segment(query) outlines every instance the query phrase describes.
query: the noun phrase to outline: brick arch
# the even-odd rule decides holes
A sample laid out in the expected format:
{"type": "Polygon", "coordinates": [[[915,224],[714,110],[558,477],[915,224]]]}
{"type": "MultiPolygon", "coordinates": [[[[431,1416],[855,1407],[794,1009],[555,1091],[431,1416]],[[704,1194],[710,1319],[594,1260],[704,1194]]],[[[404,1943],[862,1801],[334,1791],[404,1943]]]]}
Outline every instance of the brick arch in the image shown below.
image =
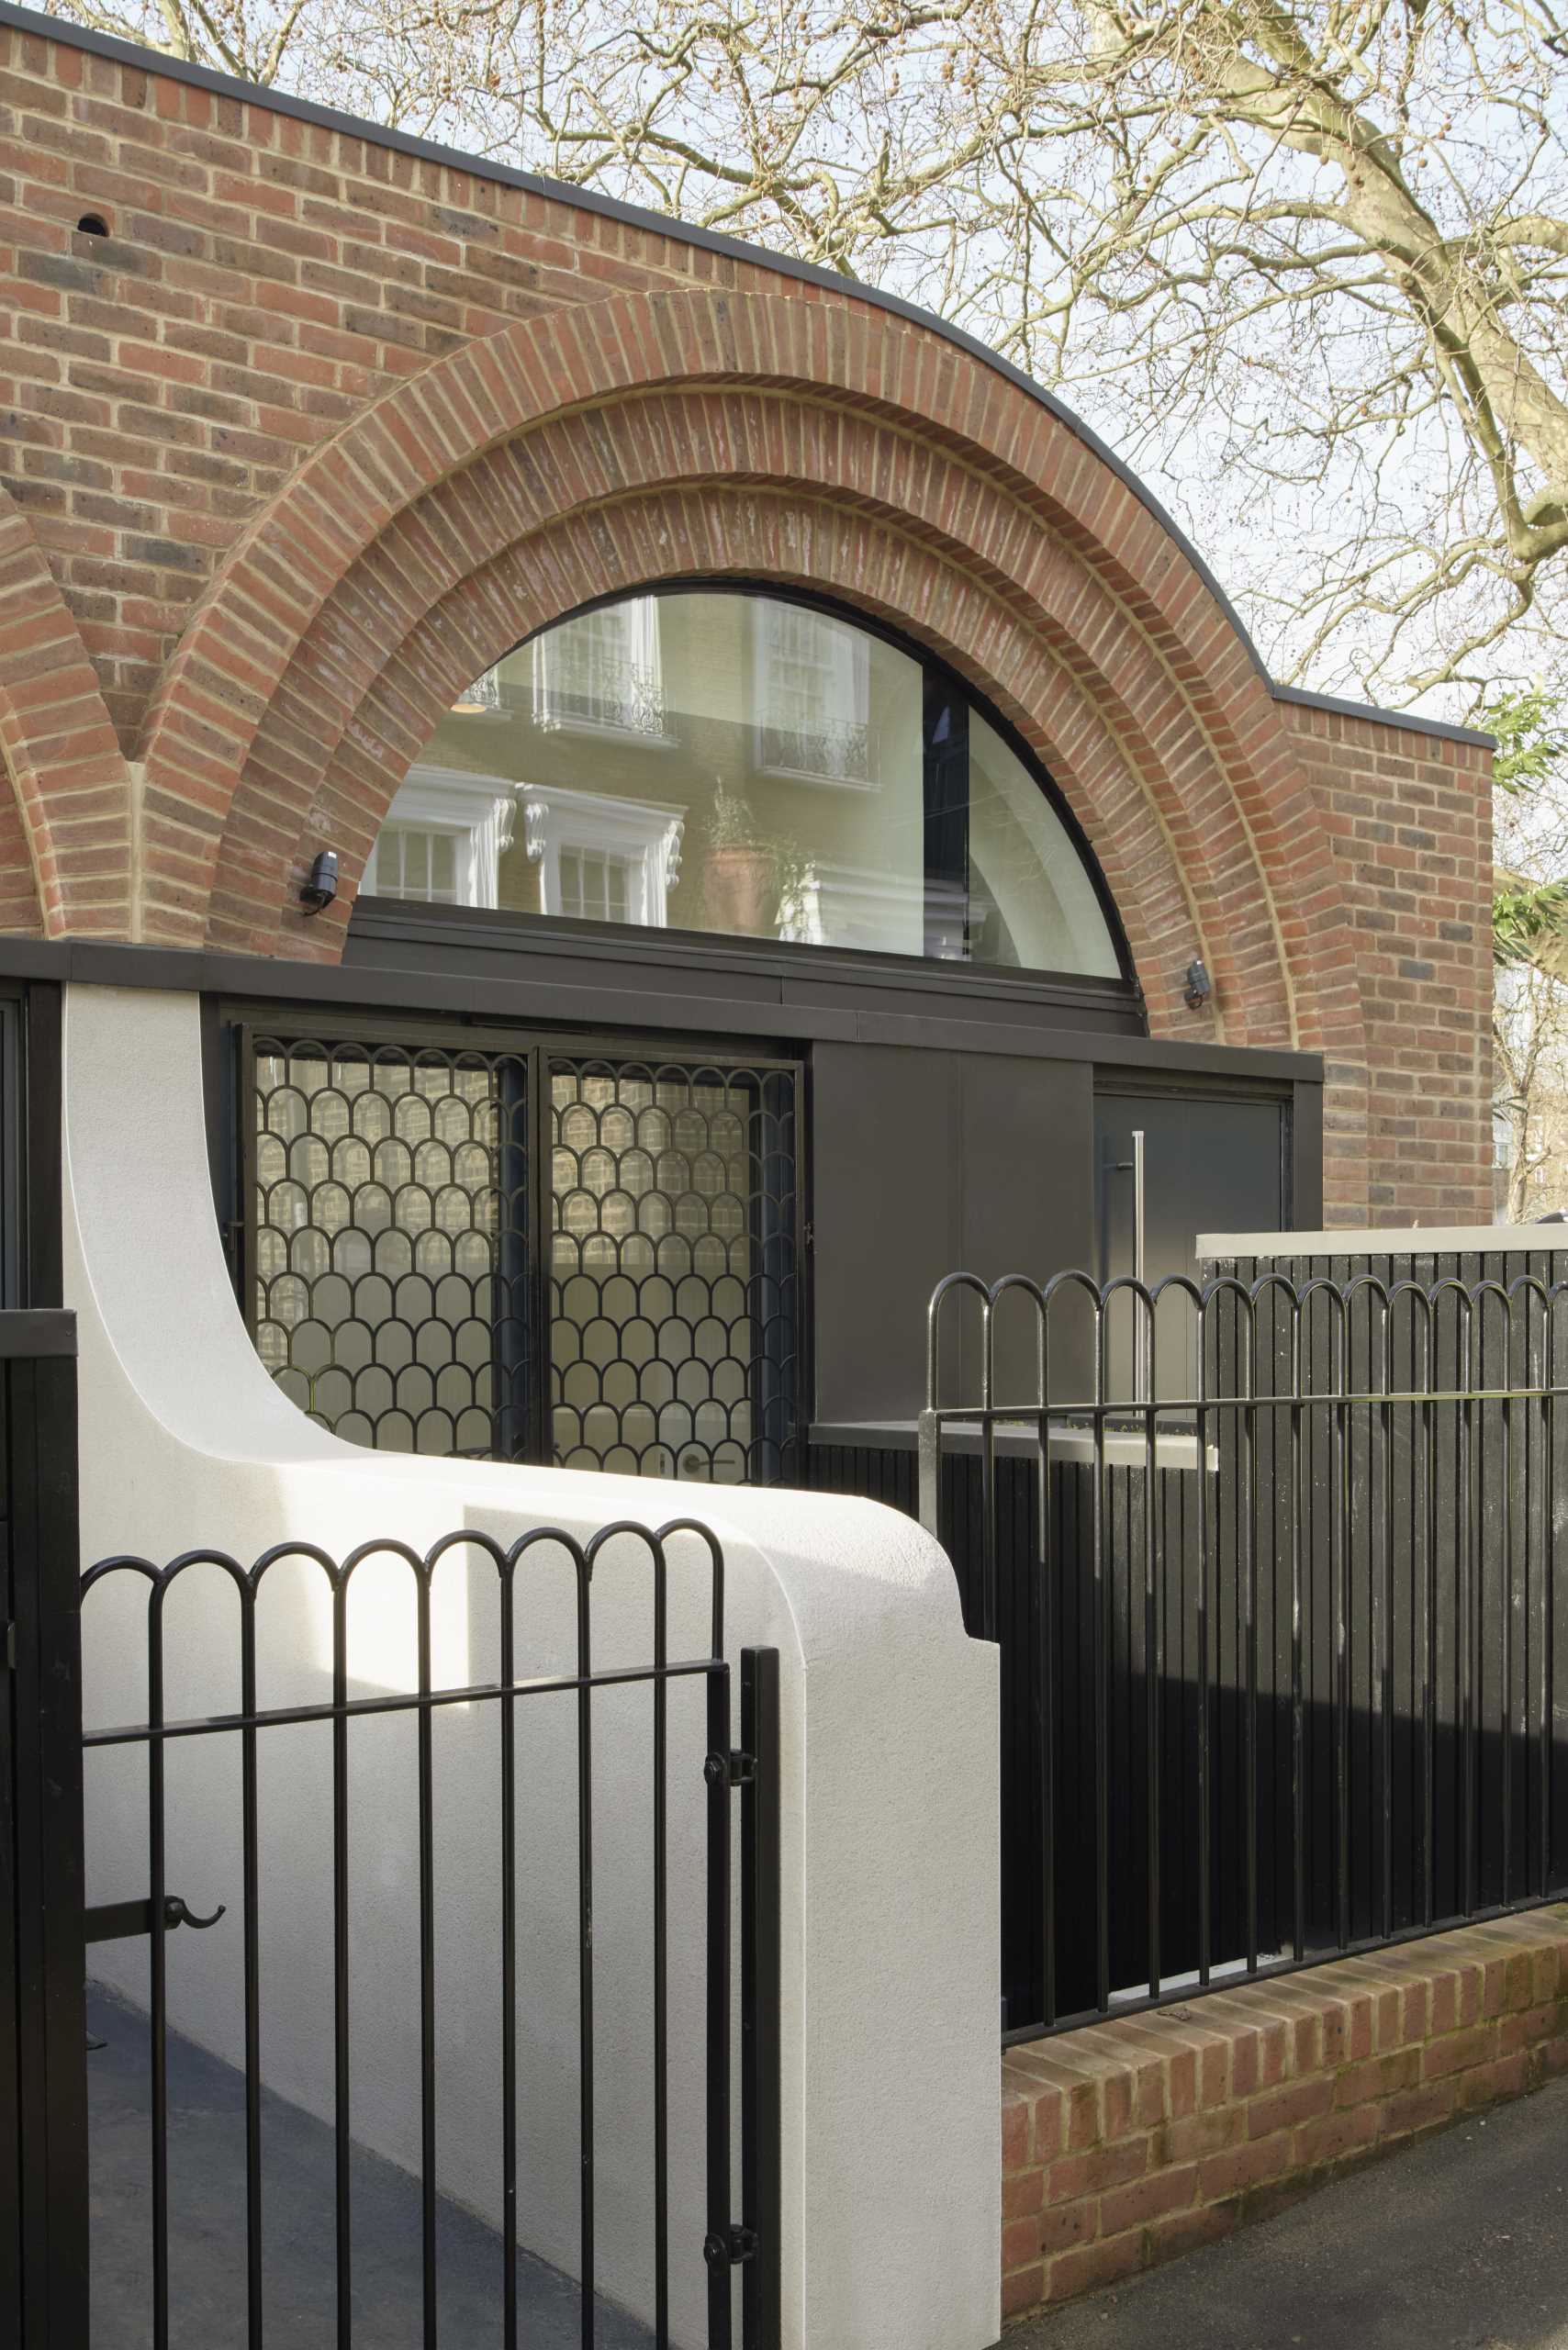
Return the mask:
{"type": "MultiPolygon", "coordinates": [[[[326,742],[303,691],[272,756],[247,768],[224,836],[209,940],[235,951],[275,953],[283,929],[291,951],[336,953],[321,921],[297,914],[292,889],[314,848],[330,840],[342,854],[344,889],[332,918],[341,924],[390,795],[458,690],[516,640],[595,595],[697,576],[777,579],[853,604],[943,654],[1029,735],[1086,816],[1090,840],[1127,922],[1135,957],[1159,985],[1157,948],[1174,931],[1190,954],[1205,942],[1187,884],[1137,771],[1035,618],[1001,608],[996,592],[908,539],[865,500],[853,510],[809,496],[708,483],[666,488],[573,517],[504,547],[420,613],[369,677],[341,737],[326,742]],[[941,629],[898,594],[898,576],[917,556],[928,587],[920,600],[943,612],[941,629]],[[1054,722],[1047,734],[1034,715],[1043,679],[1054,722]]],[[[391,551],[392,577],[362,582],[366,606],[386,619],[398,569],[391,551]]],[[[1224,968],[1223,905],[1199,867],[1200,890],[1224,968]]],[[[342,638],[315,646],[316,660],[336,669],[348,656],[342,638]]]]}
{"type": "Polygon", "coordinates": [[[0,929],[57,936],[71,933],[126,935],[131,912],[130,780],[97,679],[78,629],[23,509],[0,487],[0,757],[11,793],[0,795],[0,929]]]}
{"type": "MultiPolygon", "coordinates": [[[[318,923],[303,921],[293,906],[293,887],[315,845],[327,839],[341,848],[351,889],[362,871],[389,792],[462,687],[514,641],[518,617],[541,626],[595,594],[691,578],[774,579],[858,608],[945,655],[1022,729],[1028,707],[1011,685],[1051,666],[1027,628],[995,610],[990,596],[956,575],[946,599],[949,626],[910,628],[908,613],[866,588],[865,571],[877,565],[885,532],[857,513],[850,540],[842,513],[798,505],[793,517],[810,541],[790,560],[768,542],[760,564],[756,508],[718,486],[675,499],[664,496],[617,510],[613,554],[602,535],[568,523],[515,545],[452,593],[426,627],[402,647],[357,713],[350,736],[322,778],[298,842],[277,928],[257,929],[256,907],[265,890],[275,904],[279,866],[276,844],[252,867],[238,839],[225,848],[223,881],[214,901],[213,944],[241,951],[276,952],[282,930],[290,952],[309,951],[318,923]],[[981,636],[992,643],[992,666],[983,671],[965,648],[981,636]]],[[[1173,953],[1214,952],[1223,974],[1228,961],[1223,928],[1215,926],[1213,946],[1193,913],[1191,891],[1161,834],[1136,774],[1117,763],[1112,797],[1088,800],[1090,841],[1123,916],[1136,966],[1145,972],[1163,1029],[1213,1034],[1209,1021],[1188,1014],[1174,984],[1173,953]],[[1129,836],[1144,843],[1140,859],[1126,855],[1129,836]]],[[[1081,733],[1108,743],[1096,713],[1083,708],[1077,686],[1062,673],[1056,703],[1072,699],[1081,733]]],[[[333,915],[346,925],[348,906],[342,899],[333,915]]]]}
{"type": "MultiPolygon", "coordinates": [[[[328,599],[284,680],[243,774],[223,844],[212,942],[275,952],[280,877],[310,832],[348,848],[348,876],[369,845],[364,810],[385,805],[385,778],[400,776],[439,715],[443,636],[457,634],[456,687],[522,633],[592,594],[701,569],[791,577],[859,602],[941,650],[1002,706],[1052,767],[1083,821],[1125,913],[1162,1027],[1192,1025],[1173,979],[1195,947],[1212,958],[1233,1012],[1233,1032],[1260,1043],[1290,1041],[1291,1007],[1281,986],[1276,931],[1257,919],[1271,885],[1246,827],[1233,821],[1220,834],[1230,870],[1222,889],[1208,851],[1216,779],[1215,753],[1176,682],[1148,666],[1144,641],[1123,608],[1049,532],[1032,528],[1012,564],[983,559],[939,526],[962,492],[974,543],[1002,549],[1019,539],[1016,510],[993,483],[953,480],[950,464],[866,417],[844,418],[757,393],[706,393],[697,403],[671,394],[594,415],[595,498],[572,509],[594,549],[543,603],[529,580],[547,571],[535,532],[507,594],[445,585],[454,576],[442,550],[460,545],[474,564],[562,501],[539,485],[582,479],[572,460],[581,420],[559,418],[447,480],[384,533],[328,599]],[[723,493],[781,509],[821,540],[830,491],[850,532],[829,570],[802,571],[784,540],[759,564],[754,530],[720,558],[714,549],[731,535],[722,520],[693,537],[676,517],[650,533],[628,511],[634,494],[712,483],[716,463],[723,493]],[[954,643],[958,606],[977,595],[974,648],[954,643]],[[866,534],[874,520],[902,536],[892,556],[872,558],[866,534]],[[869,592],[878,567],[896,576],[885,592],[869,592]]],[[[291,951],[328,947],[330,934],[313,923],[290,938],[291,951]]]]}
{"type": "MultiPolygon", "coordinates": [[[[456,630],[479,648],[477,566],[575,514],[600,548],[599,576],[578,566],[585,593],[631,582],[614,550],[633,502],[671,480],[723,482],[710,499],[767,484],[802,517],[835,495],[844,511],[902,522],[902,550],[876,596],[851,572],[835,588],[938,644],[1003,706],[1052,763],[1111,874],[1126,917],[1167,959],[1177,937],[1196,935],[1224,975],[1229,1034],[1259,1042],[1301,1041],[1355,1055],[1359,1018],[1348,992],[1314,978],[1348,968],[1338,920],[1316,913],[1305,894],[1327,853],[1308,792],[1249,649],[1177,541],[1061,420],[980,362],[882,312],[771,297],[694,294],[625,297],[579,318],[522,324],[430,366],[389,394],[300,470],[236,550],[191,622],[151,717],[146,744],[148,806],[182,804],[185,832],[145,845],[150,920],[162,935],[234,944],[261,888],[271,946],[286,921],[286,878],[324,791],[359,797],[362,832],[394,789],[387,711],[420,707],[407,677],[441,662],[420,631],[456,630]],[[1096,719],[1143,798],[1134,855],[1116,837],[1114,794],[1088,789],[1063,728],[1066,711],[1086,744],[1096,719]],[[670,453],[672,402],[706,452],[699,467],[670,453]],[[977,597],[970,641],[955,644],[950,619],[962,595],[977,597]],[[648,454],[640,480],[629,480],[625,446],[640,437],[648,454]],[[476,499],[495,526],[474,539],[476,499]],[[321,745],[342,771],[330,785],[321,745]]],[[[1151,963],[1147,972],[1161,1028],[1183,1023],[1151,963]]],[[[484,658],[521,633],[517,611],[496,615],[484,658]]],[[[311,947],[331,952],[333,931],[315,929],[311,947]]]]}

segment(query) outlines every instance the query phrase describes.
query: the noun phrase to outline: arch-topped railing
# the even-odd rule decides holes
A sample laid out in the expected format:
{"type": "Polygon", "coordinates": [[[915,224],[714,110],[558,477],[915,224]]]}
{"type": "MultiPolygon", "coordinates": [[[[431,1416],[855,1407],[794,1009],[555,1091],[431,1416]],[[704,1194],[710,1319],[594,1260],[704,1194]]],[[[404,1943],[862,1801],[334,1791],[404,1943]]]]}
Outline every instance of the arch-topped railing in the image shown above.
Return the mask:
{"type": "Polygon", "coordinates": [[[1508,1280],[1371,1271],[1294,1279],[1279,1270],[1159,1281],[946,1277],[931,1298],[919,1459],[921,1517],[955,1558],[970,1629],[1003,1647],[1003,1977],[1010,2030],[1022,2036],[1261,1976],[1559,1897],[1568,1885],[1568,1658],[1563,1654],[1568,1463],[1568,1282],[1533,1270],[1508,1280]]]}

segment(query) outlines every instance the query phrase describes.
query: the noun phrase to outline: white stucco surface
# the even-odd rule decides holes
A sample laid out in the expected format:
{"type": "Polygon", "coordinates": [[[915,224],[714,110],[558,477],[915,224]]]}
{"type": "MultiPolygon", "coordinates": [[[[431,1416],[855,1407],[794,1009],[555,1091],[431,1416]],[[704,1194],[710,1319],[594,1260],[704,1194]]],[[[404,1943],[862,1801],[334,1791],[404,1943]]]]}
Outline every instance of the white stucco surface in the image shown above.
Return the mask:
{"type": "MultiPolygon", "coordinates": [[[[794,2350],[978,2350],[999,2332],[997,1654],[964,1636],[948,1562],[911,1521],[870,1503],[790,1493],[669,1485],[521,1467],[412,1460],[350,1448],[307,1421],[267,1379],[244,1332],[220,1250],[206,1155],[196,998],[72,986],[65,1009],[66,1300],[80,1316],[84,1557],[218,1547],[247,1564],[272,1543],[308,1539],[338,1556],[372,1535],[395,1535],[420,1549],[459,1525],[510,1539],[529,1528],[702,1516],[723,1540],[729,1578],[726,1647],[778,1646],[782,1680],[784,2341],[794,2350]]],[[[648,1697],[594,1701],[599,2288],[644,2311],[651,2292],[648,1697]]],[[[520,2235],[535,2252],[577,2267],[576,1730],[570,1696],[519,1703],[520,2235]]],[[[495,1709],[473,1705],[436,1717],[438,2160],[441,2189],[493,2218],[499,2198],[499,1841],[495,1709]]],[[[350,1828],[355,2137],[413,2168],[418,2158],[417,1890],[412,1715],[353,1729],[350,1828]]],[[[315,1726],[265,1733],[260,1774],[263,2074],[282,2095],[330,2115],[330,1733],[315,1726]]],[[[234,1923],[168,1941],[171,2021],[220,2054],[241,2047],[238,1740],[178,1740],[169,1748],[170,1884],[199,1908],[227,1899],[234,1923]]],[[[698,1683],[671,1701],[672,2106],[677,2330],[696,2341],[701,2303],[701,1729],[698,1683]]],[[[177,1584],[167,1607],[168,1715],[196,1715],[238,1702],[237,1600],[218,1570],[198,1569],[177,1584]]],[[[286,1564],[264,1586],[257,1618],[263,1704],[325,1695],[330,1630],[316,1570],[286,1564]]],[[[146,1892],[145,1774],[139,1749],[88,1756],[89,1899],[146,1892]]],[[[83,1628],[89,1724],[144,1719],[144,1583],[91,1594],[83,1628]]],[[[351,1694],[413,1685],[413,1612],[407,1570],[372,1565],[351,1604],[351,1694]]],[[[435,1679],[482,1682],[497,1673],[494,1571],[452,1560],[437,1577],[435,1679]]],[[[648,1578],[630,1548],[607,1555],[594,1589],[596,1665],[646,1659],[648,1578]]],[[[557,1672],[571,1659],[571,1593],[559,1552],[519,1585],[518,1672],[557,1672]]],[[[707,1586],[693,1546],[678,1552],[670,1652],[700,1653],[707,1586]]],[[[95,1969],[133,1996],[144,1982],[144,1944],[98,1948],[95,1969]]]]}

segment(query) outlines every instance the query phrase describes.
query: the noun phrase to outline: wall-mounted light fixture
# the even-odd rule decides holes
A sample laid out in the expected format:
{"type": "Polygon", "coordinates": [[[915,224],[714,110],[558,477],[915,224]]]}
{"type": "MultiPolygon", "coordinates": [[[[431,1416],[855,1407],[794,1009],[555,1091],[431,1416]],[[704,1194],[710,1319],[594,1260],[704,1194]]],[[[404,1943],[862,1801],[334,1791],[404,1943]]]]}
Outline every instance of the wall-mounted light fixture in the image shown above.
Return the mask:
{"type": "Polygon", "coordinates": [[[1200,1009],[1210,1000],[1213,991],[1212,981],[1202,957],[1195,957],[1187,968],[1185,975],[1184,999],[1189,1007],[1195,1010],[1200,1009]]]}
{"type": "Polygon", "coordinates": [[[299,892],[301,905],[308,914],[318,913],[330,904],[337,895],[339,866],[338,854],[330,850],[324,850],[317,855],[311,866],[308,877],[299,892]]]}

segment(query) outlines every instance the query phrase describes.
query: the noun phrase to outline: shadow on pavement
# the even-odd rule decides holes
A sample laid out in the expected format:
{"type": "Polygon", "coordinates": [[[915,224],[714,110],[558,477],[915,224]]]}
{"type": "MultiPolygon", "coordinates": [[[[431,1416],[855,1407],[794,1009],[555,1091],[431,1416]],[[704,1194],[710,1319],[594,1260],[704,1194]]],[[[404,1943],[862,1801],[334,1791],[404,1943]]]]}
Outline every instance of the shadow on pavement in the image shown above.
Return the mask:
{"type": "MultiPolygon", "coordinates": [[[[239,2072],[171,2032],[168,2042],[171,2350],[217,2350],[246,2340],[243,2079],[239,2072]]],[[[97,1988],[89,1993],[89,2031],[106,2044],[89,2054],[93,2350],[143,2350],[151,2338],[149,2023],[144,2014],[97,1988]]],[[[268,2092],[262,2105],[265,2337],[270,2350],[316,2350],[335,2337],[334,2134],[327,2125],[268,2092]]],[[[418,2350],[423,2340],[419,2180],[378,2156],[355,2147],[351,2166],[355,2336],[384,2350],[418,2350]]],[[[444,2199],[437,2204],[438,2313],[442,2340],[467,2346],[502,2339],[501,2237],[476,2217],[444,2199]]],[[[533,2350],[575,2350],[581,2338],[580,2295],[574,2280],[524,2252],[519,2258],[519,2336],[533,2350]]],[[[654,2337],[638,2321],[599,2298],[596,2336],[603,2350],[644,2350],[654,2337]]]]}

